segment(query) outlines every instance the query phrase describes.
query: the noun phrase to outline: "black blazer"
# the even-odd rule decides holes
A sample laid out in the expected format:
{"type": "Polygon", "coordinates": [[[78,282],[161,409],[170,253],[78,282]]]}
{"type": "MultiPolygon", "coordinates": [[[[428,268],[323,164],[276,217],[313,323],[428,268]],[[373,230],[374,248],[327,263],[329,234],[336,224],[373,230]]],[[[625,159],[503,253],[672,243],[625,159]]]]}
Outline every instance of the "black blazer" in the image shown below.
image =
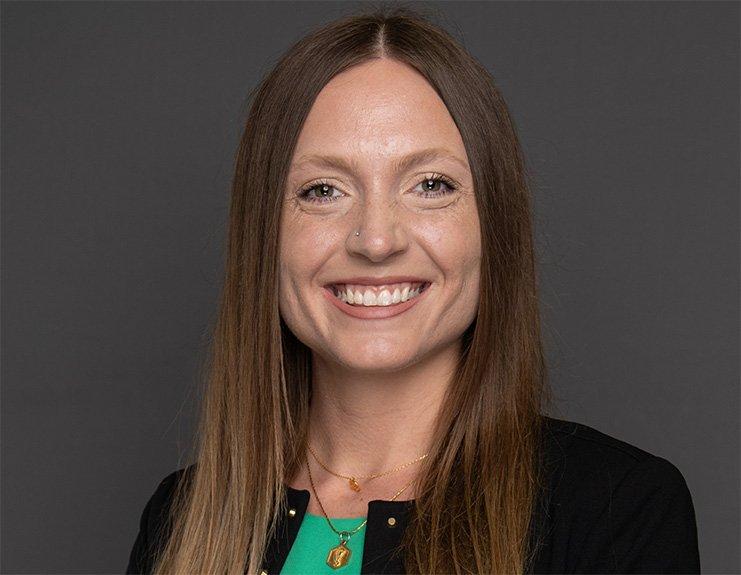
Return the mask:
{"type": "MultiPolygon", "coordinates": [[[[548,483],[547,491],[537,499],[531,538],[542,539],[534,561],[527,569],[528,573],[700,573],[697,531],[693,502],[683,475],[671,462],[583,424],[546,417],[545,443],[548,483]]],[[[400,552],[400,541],[413,501],[369,501],[361,574],[403,574],[404,570],[400,552]]],[[[192,465],[169,474],[161,481],[142,512],[137,536],[132,548],[126,573],[151,573],[153,553],[161,546],[169,528],[164,521],[175,480],[192,465]]],[[[287,503],[295,512],[282,520],[276,535],[270,542],[263,561],[263,573],[278,575],[296,537],[310,498],[310,491],[288,488],[287,503]]]]}

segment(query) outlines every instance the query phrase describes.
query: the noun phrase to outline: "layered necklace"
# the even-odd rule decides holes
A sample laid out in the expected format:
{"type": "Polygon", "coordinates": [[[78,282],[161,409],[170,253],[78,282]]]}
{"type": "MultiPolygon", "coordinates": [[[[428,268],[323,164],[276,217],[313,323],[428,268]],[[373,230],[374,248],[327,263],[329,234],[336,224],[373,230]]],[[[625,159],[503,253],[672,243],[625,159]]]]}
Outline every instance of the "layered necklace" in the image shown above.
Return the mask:
{"type": "MultiPolygon", "coordinates": [[[[339,536],[339,544],[329,550],[326,561],[327,565],[334,569],[342,568],[350,561],[351,551],[347,545],[351,537],[366,525],[367,518],[357,527],[350,531],[335,529],[319,498],[314,484],[308,460],[306,462],[310,485],[329,527],[339,536]]],[[[331,470],[319,460],[314,451],[307,445],[309,450],[321,467],[334,476],[348,480],[350,489],[356,492],[361,491],[361,487],[357,480],[362,479],[368,480],[390,474],[405,468],[427,457],[428,452],[412,461],[385,472],[366,476],[348,476],[337,473],[331,470]]],[[[411,480],[389,500],[393,501],[415,481],[411,480]]]]}

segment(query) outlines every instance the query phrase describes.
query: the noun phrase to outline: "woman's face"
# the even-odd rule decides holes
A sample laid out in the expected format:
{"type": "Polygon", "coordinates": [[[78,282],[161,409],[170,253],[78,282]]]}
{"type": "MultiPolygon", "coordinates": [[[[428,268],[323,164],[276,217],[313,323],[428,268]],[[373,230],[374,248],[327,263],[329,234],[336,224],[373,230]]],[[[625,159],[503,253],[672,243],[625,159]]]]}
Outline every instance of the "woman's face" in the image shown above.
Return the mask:
{"type": "MultiPolygon", "coordinates": [[[[320,92],[300,133],[287,182],[280,229],[280,314],[294,334],[324,360],[358,371],[389,371],[404,368],[457,342],[476,314],[479,293],[480,235],[472,178],[462,138],[444,103],[421,75],[409,66],[386,58],[357,66],[336,76],[320,92]],[[336,298],[328,284],[343,284],[356,277],[384,279],[403,275],[431,283],[417,298],[386,307],[353,306],[336,298]],[[416,163],[403,162],[410,156],[428,150],[436,151],[416,163]],[[433,180],[441,176],[454,185],[433,180]],[[363,313],[386,317],[357,317],[363,313]],[[298,196],[301,190],[310,189],[304,197],[298,196]]],[[[354,297],[369,302],[387,297],[367,280],[353,280],[354,297]]],[[[396,287],[402,295],[404,284],[388,286],[392,304],[396,287]]]]}

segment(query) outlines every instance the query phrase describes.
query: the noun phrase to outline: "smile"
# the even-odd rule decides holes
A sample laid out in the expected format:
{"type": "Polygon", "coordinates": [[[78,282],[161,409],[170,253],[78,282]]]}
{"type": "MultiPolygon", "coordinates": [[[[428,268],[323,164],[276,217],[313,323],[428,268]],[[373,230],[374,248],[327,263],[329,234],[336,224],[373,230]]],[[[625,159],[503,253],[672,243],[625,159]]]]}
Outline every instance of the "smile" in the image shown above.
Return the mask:
{"type": "Polygon", "coordinates": [[[418,296],[429,286],[429,282],[404,282],[402,283],[378,286],[345,285],[341,284],[331,286],[334,296],[350,305],[370,307],[375,306],[383,307],[396,305],[418,296]]]}
{"type": "Polygon", "coordinates": [[[343,284],[326,286],[323,291],[330,303],[345,314],[360,319],[381,319],[390,318],[402,314],[425,299],[431,285],[431,282],[403,282],[405,283],[376,286],[369,286],[347,285],[343,284]]]}

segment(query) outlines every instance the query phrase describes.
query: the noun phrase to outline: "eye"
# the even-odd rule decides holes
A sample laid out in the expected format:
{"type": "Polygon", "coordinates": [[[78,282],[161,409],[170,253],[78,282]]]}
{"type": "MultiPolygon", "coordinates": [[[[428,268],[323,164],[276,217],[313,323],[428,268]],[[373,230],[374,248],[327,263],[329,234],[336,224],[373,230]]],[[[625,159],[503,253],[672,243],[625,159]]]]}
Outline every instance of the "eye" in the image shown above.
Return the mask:
{"type": "Polygon", "coordinates": [[[419,185],[422,186],[421,195],[424,197],[436,198],[454,193],[457,189],[457,185],[451,180],[445,176],[440,174],[432,174],[424,179],[419,185]],[[444,186],[443,191],[440,191],[441,185],[444,186]]]}
{"type": "MultiPolygon", "coordinates": [[[[426,198],[436,198],[452,194],[458,189],[457,184],[447,177],[441,174],[433,173],[426,176],[414,189],[420,186],[422,189],[418,191],[419,195],[426,198]]],[[[342,193],[339,195],[332,195],[332,190],[340,191],[335,187],[323,180],[309,184],[300,190],[297,195],[304,201],[318,203],[330,203],[336,201],[342,197],[342,193]],[[316,191],[316,196],[310,195],[316,191]]]]}
{"type": "Polygon", "coordinates": [[[335,197],[331,196],[331,190],[336,190],[336,188],[324,181],[320,181],[309,184],[299,191],[298,196],[303,200],[309,202],[327,203],[335,201],[342,196],[337,196],[335,197]],[[308,194],[316,190],[317,190],[318,197],[313,197],[308,194]]]}

